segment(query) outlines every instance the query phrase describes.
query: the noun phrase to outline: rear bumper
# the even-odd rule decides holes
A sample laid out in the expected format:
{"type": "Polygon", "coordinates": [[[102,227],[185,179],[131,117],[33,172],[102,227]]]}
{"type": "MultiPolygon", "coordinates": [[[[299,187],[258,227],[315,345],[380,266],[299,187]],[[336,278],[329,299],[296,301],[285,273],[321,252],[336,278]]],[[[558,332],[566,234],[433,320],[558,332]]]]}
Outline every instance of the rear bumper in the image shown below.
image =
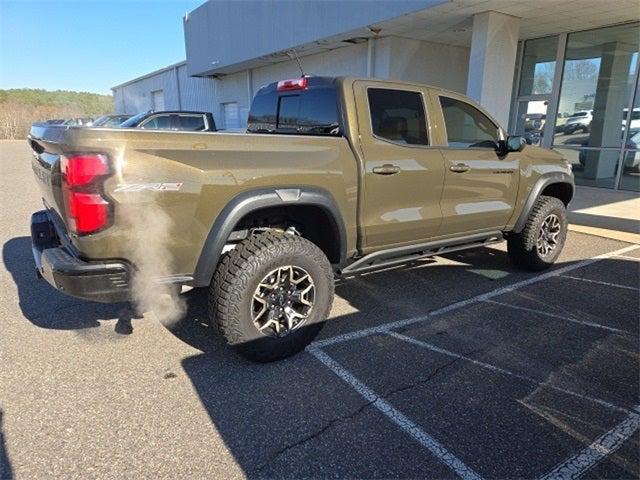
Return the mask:
{"type": "Polygon", "coordinates": [[[61,245],[53,223],[47,211],[43,210],[33,214],[31,220],[31,228],[32,250],[38,276],[45,279],[52,286],[63,293],[80,298],[103,303],[110,303],[130,300],[130,268],[125,262],[87,262],[78,258],[67,249],[61,245]]]}

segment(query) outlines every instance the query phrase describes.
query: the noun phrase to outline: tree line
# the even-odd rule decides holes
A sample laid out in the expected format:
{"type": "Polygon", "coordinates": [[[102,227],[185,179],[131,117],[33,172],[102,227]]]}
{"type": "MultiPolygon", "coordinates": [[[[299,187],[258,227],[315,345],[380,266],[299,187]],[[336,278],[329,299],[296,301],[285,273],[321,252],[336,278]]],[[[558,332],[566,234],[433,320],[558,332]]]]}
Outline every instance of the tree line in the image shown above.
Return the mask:
{"type": "Polygon", "coordinates": [[[57,118],[96,117],[111,112],[113,108],[113,100],[111,96],[85,92],[65,91],[61,90],[51,91],[40,89],[9,89],[0,91],[0,139],[25,139],[32,123],[57,118]]]}

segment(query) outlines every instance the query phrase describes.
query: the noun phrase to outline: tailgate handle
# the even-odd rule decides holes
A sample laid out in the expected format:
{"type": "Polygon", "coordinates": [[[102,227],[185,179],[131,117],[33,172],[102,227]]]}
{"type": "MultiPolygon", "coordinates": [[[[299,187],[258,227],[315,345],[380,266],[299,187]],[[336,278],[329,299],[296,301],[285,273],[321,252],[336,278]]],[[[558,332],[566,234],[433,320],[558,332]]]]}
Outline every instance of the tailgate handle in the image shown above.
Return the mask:
{"type": "Polygon", "coordinates": [[[450,166],[450,171],[458,173],[462,173],[466,172],[470,170],[470,166],[462,163],[458,163],[458,164],[450,166]]]}
{"type": "Polygon", "coordinates": [[[393,165],[389,164],[385,164],[379,167],[374,167],[372,171],[373,171],[374,174],[385,175],[392,175],[400,172],[400,167],[393,165]]]}

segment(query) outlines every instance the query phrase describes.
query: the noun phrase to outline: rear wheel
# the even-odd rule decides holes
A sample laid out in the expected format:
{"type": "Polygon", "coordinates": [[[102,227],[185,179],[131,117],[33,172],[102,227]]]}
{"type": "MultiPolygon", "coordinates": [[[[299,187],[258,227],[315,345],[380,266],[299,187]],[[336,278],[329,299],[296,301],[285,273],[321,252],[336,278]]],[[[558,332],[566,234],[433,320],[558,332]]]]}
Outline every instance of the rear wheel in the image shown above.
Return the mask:
{"type": "Polygon", "coordinates": [[[536,202],[522,231],[517,234],[510,234],[508,238],[508,253],[511,260],[517,266],[530,270],[542,270],[548,268],[555,262],[562,250],[566,239],[568,223],[566,209],[562,201],[553,197],[541,196],[536,202]]]}
{"type": "Polygon", "coordinates": [[[328,315],[333,299],[334,286],[331,266],[326,256],[315,244],[299,236],[278,231],[268,231],[242,241],[222,259],[216,271],[209,296],[210,314],[230,345],[243,356],[253,361],[266,362],[282,359],[301,351],[316,337],[328,315]]]}

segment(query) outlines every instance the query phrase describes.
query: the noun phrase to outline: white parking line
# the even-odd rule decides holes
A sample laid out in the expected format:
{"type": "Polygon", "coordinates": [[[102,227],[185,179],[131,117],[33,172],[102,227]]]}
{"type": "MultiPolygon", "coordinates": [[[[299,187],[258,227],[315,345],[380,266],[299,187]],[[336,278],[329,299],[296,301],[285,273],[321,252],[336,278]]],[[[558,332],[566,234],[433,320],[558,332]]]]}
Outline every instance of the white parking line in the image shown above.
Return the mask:
{"type": "MultiPolygon", "coordinates": [[[[576,478],[618,448],[640,426],[640,415],[601,399],[578,393],[523,375],[440,348],[436,346],[392,331],[392,329],[401,328],[424,321],[434,316],[452,311],[482,302],[503,304],[490,299],[589,265],[612,257],[625,258],[624,253],[639,249],[640,245],[631,245],[621,249],[558,268],[549,272],[457,302],[417,317],[396,321],[314,342],[306,350],[337,375],[390,420],[431,452],[439,460],[450,468],[463,479],[481,479],[479,475],[465,464],[433,437],[359,380],[339,363],[322,350],[322,347],[357,339],[380,333],[450,356],[462,359],[482,367],[581,399],[595,403],[613,410],[630,414],[627,420],[596,440],[588,449],[561,464],[543,478],[557,478],[561,479],[576,478]]],[[[615,328],[574,319],[556,316],[562,319],[620,333],[629,333],[615,328]]],[[[533,310],[507,304],[503,305],[524,310],[533,310]]],[[[557,315],[534,311],[549,316],[557,315]]]]}
{"type": "Polygon", "coordinates": [[[622,255],[615,255],[616,258],[621,258],[627,260],[631,260],[636,262],[640,262],[640,257],[634,257],[622,255]]]}
{"type": "Polygon", "coordinates": [[[423,315],[402,320],[390,322],[376,326],[314,342],[311,344],[310,348],[321,348],[326,346],[353,340],[380,333],[384,333],[393,329],[406,327],[413,324],[422,322],[433,316],[459,309],[477,303],[482,302],[489,299],[545,280],[551,278],[559,276],[567,272],[581,268],[599,261],[623,254],[640,248],[640,245],[631,245],[618,250],[599,255],[595,257],[561,267],[556,269],[498,289],[464,300],[446,306],[423,315]]]}
{"type": "Polygon", "coordinates": [[[609,431],[603,434],[590,445],[580,452],[557,466],[552,471],[540,478],[540,480],[570,480],[579,478],[603,459],[617,450],[630,437],[631,437],[640,426],[640,415],[632,411],[625,420],[609,431]]]}
{"type": "Polygon", "coordinates": [[[640,291],[640,288],[630,286],[596,280],[578,277],[567,275],[561,275],[562,278],[566,278],[574,280],[580,281],[597,284],[613,287],[624,289],[627,289],[635,291],[640,291]]]}
{"type": "Polygon", "coordinates": [[[441,443],[424,431],[420,427],[365,385],[326,353],[317,348],[308,348],[308,352],[315,356],[318,360],[330,369],[339,377],[357,391],[362,397],[405,432],[426,448],[440,461],[449,467],[460,477],[466,480],[481,480],[480,476],[444,447],[441,443]]]}
{"type": "Polygon", "coordinates": [[[604,400],[575,392],[556,386],[547,382],[541,382],[531,377],[519,374],[494,365],[490,364],[441,348],[429,343],[394,332],[388,331],[386,334],[395,338],[438,353],[467,361],[481,367],[500,373],[504,374],[541,386],[558,391],[585,400],[589,401],[614,410],[624,412],[629,412],[627,408],[620,407],[604,400]]]}
{"type": "Polygon", "coordinates": [[[603,325],[597,323],[584,321],[573,318],[555,314],[539,310],[492,300],[485,300],[484,302],[498,305],[545,316],[579,324],[586,326],[597,328],[621,334],[629,335],[633,335],[631,332],[603,325]]]}

